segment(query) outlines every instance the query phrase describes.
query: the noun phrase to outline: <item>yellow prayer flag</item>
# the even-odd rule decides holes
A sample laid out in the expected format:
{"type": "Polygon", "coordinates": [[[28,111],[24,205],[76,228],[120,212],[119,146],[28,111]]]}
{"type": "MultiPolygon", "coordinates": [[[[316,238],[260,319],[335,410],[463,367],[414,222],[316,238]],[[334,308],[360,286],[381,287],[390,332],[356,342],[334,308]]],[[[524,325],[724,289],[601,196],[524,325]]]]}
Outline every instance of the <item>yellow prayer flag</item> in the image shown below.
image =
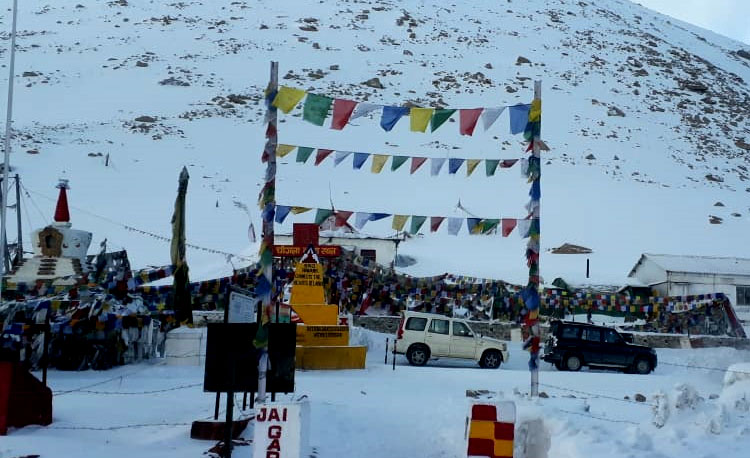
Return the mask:
{"type": "Polygon", "coordinates": [[[279,144],[277,146],[276,152],[276,156],[280,158],[282,158],[287,155],[297,147],[295,145],[279,144]]]}
{"type": "Polygon", "coordinates": [[[397,231],[402,231],[408,219],[408,215],[394,215],[393,217],[392,228],[397,231]]]}
{"type": "Polygon", "coordinates": [[[481,161],[482,160],[476,159],[469,159],[466,161],[467,167],[467,177],[470,176],[481,161]]]}
{"type": "Polygon", "coordinates": [[[389,156],[385,155],[375,154],[373,156],[371,169],[372,173],[376,173],[376,174],[381,172],[389,156]]]}
{"type": "Polygon", "coordinates": [[[541,99],[534,99],[532,102],[529,114],[529,121],[533,122],[537,122],[541,120],[541,99]]]}
{"type": "Polygon", "coordinates": [[[284,86],[282,85],[272,103],[272,105],[282,110],[286,114],[290,112],[300,101],[305,95],[306,91],[300,89],[284,86]]]}
{"type": "Polygon", "coordinates": [[[420,108],[414,107],[410,109],[410,127],[411,131],[416,132],[425,132],[427,127],[429,124],[433,114],[434,110],[433,108],[420,108]]]}
{"type": "Polygon", "coordinates": [[[303,207],[293,206],[290,211],[294,214],[300,214],[311,210],[311,208],[303,207]]]}

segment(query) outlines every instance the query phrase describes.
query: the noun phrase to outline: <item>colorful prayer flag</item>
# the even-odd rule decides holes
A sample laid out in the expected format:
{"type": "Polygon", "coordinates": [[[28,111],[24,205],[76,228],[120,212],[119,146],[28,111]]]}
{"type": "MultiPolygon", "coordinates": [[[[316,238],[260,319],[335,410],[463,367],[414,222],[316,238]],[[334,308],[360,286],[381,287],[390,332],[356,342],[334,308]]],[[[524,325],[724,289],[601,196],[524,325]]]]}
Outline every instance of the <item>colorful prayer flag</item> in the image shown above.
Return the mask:
{"type": "Polygon", "coordinates": [[[467,177],[471,175],[481,161],[482,160],[476,159],[468,159],[467,162],[467,177]]]}
{"type": "Polygon", "coordinates": [[[500,167],[503,168],[509,168],[513,166],[518,160],[519,159],[506,159],[508,160],[504,160],[500,163],[500,167]]]}
{"type": "Polygon", "coordinates": [[[410,233],[412,234],[416,234],[419,230],[425,221],[426,220],[426,216],[412,216],[411,221],[410,233]]]}
{"type": "Polygon", "coordinates": [[[431,132],[434,132],[436,130],[449,119],[456,110],[454,109],[438,109],[434,111],[433,116],[431,120],[431,132]]]}
{"type": "Polygon", "coordinates": [[[337,211],[334,213],[335,217],[335,227],[340,227],[344,226],[349,218],[354,213],[351,211],[337,211]]]}
{"type": "Polygon", "coordinates": [[[508,237],[508,236],[513,230],[516,226],[517,220],[515,219],[507,218],[503,218],[501,221],[501,232],[503,237],[508,237]]]}
{"type": "Polygon", "coordinates": [[[318,149],[317,152],[314,165],[317,166],[325,160],[333,151],[334,150],[326,149],[318,149]]]}
{"type": "Polygon", "coordinates": [[[322,224],[323,222],[333,214],[333,211],[329,209],[317,209],[315,217],[315,224],[318,225],[322,224]]]}
{"type": "Polygon", "coordinates": [[[272,105],[282,110],[283,113],[288,114],[307,93],[303,90],[284,86],[280,87],[272,103],[272,105]]]}
{"type": "Polygon", "coordinates": [[[455,217],[449,217],[448,220],[448,233],[451,235],[457,235],[460,230],[461,227],[464,220],[463,218],[455,217]]]}
{"type": "Polygon", "coordinates": [[[395,171],[409,159],[409,157],[407,156],[393,156],[391,167],[391,171],[395,171]]]}
{"type": "Polygon", "coordinates": [[[336,151],[336,154],[334,158],[334,166],[338,165],[343,161],[350,155],[353,153],[349,151],[336,151]]]}
{"type": "Polygon", "coordinates": [[[306,162],[312,153],[314,149],[315,148],[309,147],[299,147],[297,152],[296,161],[298,163],[306,163],[306,162]]]}
{"type": "Polygon", "coordinates": [[[294,206],[291,209],[291,211],[294,215],[304,213],[311,210],[311,208],[305,207],[294,206]]]}
{"type": "Polygon", "coordinates": [[[477,108],[473,109],[460,109],[460,135],[472,135],[477,122],[482,112],[483,108],[477,108]]]}
{"type": "Polygon", "coordinates": [[[501,107],[499,108],[485,108],[483,113],[482,118],[484,129],[486,132],[493,125],[498,118],[501,113],[505,110],[505,107],[501,107]]]}
{"type": "Polygon", "coordinates": [[[528,118],[531,105],[527,104],[519,104],[509,107],[510,121],[510,134],[517,134],[523,132],[528,122],[528,118]]]}
{"type": "Polygon", "coordinates": [[[357,104],[355,101],[340,99],[335,99],[333,106],[333,117],[331,127],[333,129],[340,130],[344,128],[348,122],[357,104]]]}
{"type": "Polygon", "coordinates": [[[359,103],[350,118],[352,120],[365,116],[374,111],[381,108],[382,106],[377,104],[367,103],[359,103]]]}
{"type": "Polygon", "coordinates": [[[437,176],[446,160],[445,158],[432,158],[431,161],[431,176],[437,176]]]}
{"type": "Polygon", "coordinates": [[[276,155],[278,158],[282,158],[287,155],[293,150],[297,147],[293,145],[279,144],[278,143],[276,151],[276,155]]]}
{"type": "Polygon", "coordinates": [[[478,232],[474,232],[476,231],[477,227],[481,221],[481,219],[479,218],[467,218],[467,227],[470,234],[474,234],[478,232]]]}
{"type": "Polygon", "coordinates": [[[329,110],[333,101],[331,98],[315,94],[308,94],[303,109],[303,119],[316,125],[321,126],[323,125],[328,115],[329,110]]]}
{"type": "Polygon", "coordinates": [[[437,232],[441,224],[445,218],[446,217],[438,216],[432,216],[430,219],[430,228],[431,232],[437,232]]]}
{"type": "Polygon", "coordinates": [[[278,205],[276,206],[275,221],[277,223],[282,224],[292,208],[289,206],[278,205]]]}
{"type": "Polygon", "coordinates": [[[531,220],[527,219],[518,219],[516,225],[519,234],[522,238],[526,238],[529,236],[528,234],[531,223],[531,220]]]}
{"type": "Polygon", "coordinates": [[[481,233],[483,234],[487,234],[496,229],[500,221],[500,219],[486,219],[482,221],[481,229],[481,233]]]}
{"type": "Polygon", "coordinates": [[[361,230],[369,220],[371,214],[366,212],[357,212],[355,215],[355,227],[359,230],[361,230]]]}
{"type": "Polygon", "coordinates": [[[410,174],[412,174],[428,159],[425,157],[412,157],[412,160],[410,170],[410,174]]]}
{"type": "Polygon", "coordinates": [[[361,153],[358,152],[354,153],[353,165],[353,169],[358,170],[360,169],[369,157],[371,155],[368,153],[361,153]]]}
{"type": "Polygon", "coordinates": [[[527,119],[531,122],[537,122],[541,121],[541,99],[534,99],[532,102],[529,113],[529,118],[527,119]]]}
{"type": "Polygon", "coordinates": [[[465,159],[459,158],[450,158],[449,161],[449,174],[455,174],[463,163],[465,159]]]}
{"type": "Polygon", "coordinates": [[[428,125],[433,115],[434,109],[430,108],[421,108],[413,107],[410,111],[410,127],[411,131],[416,132],[425,132],[428,125]]]}
{"type": "Polygon", "coordinates": [[[409,108],[405,107],[391,106],[384,106],[380,124],[382,128],[386,131],[391,131],[401,117],[405,115],[409,112],[409,108]]]}
{"type": "Polygon", "coordinates": [[[406,222],[408,218],[408,215],[393,215],[393,217],[392,228],[396,231],[402,231],[406,222]]]}
{"type": "Polygon", "coordinates": [[[499,163],[499,160],[487,159],[489,160],[485,160],[486,166],[486,176],[492,176],[495,174],[497,167],[499,163]]]}
{"type": "Polygon", "coordinates": [[[388,155],[374,154],[371,167],[371,172],[376,174],[381,172],[383,168],[389,157],[388,155]]]}

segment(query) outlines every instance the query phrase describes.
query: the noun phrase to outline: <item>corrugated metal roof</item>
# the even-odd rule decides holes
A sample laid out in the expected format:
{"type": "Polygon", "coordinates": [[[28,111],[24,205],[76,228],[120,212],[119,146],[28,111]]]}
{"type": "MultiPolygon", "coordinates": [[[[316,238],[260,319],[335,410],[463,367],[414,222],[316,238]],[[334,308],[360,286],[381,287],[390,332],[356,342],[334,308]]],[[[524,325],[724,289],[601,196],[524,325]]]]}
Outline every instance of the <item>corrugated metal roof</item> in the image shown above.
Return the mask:
{"type": "Polygon", "coordinates": [[[745,258],[702,256],[678,255],[655,254],[645,253],[636,265],[632,269],[630,275],[632,276],[644,257],[649,259],[665,270],[672,272],[703,273],[716,274],[739,275],[750,276],[750,259],[745,258]]]}

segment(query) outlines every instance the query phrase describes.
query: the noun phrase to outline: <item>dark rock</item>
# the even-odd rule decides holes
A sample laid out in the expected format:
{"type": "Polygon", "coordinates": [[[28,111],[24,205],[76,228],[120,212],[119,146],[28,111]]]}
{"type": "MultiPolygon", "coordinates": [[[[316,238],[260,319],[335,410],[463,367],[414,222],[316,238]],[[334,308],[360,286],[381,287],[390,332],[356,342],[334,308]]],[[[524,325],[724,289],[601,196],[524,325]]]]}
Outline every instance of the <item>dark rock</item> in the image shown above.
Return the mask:
{"type": "Polygon", "coordinates": [[[739,213],[738,213],[735,212],[731,214],[731,216],[735,217],[739,217],[743,216],[739,213]]]}
{"type": "Polygon", "coordinates": [[[160,85],[164,85],[177,86],[185,87],[190,86],[190,83],[186,82],[174,77],[170,77],[159,82],[160,85]]]}
{"type": "Polygon", "coordinates": [[[486,63],[484,67],[487,69],[491,69],[494,67],[490,64],[492,63],[486,63]]]}
{"type": "Polygon", "coordinates": [[[742,140],[738,140],[734,142],[736,146],[747,151],[750,151],[750,143],[748,143],[742,140]]]}
{"type": "Polygon", "coordinates": [[[261,30],[265,30],[269,28],[267,25],[263,24],[261,24],[259,28],[261,30]]]}
{"type": "Polygon", "coordinates": [[[539,393],[539,397],[542,398],[549,398],[549,395],[545,392],[543,391],[539,393]]]}
{"type": "Polygon", "coordinates": [[[711,174],[707,174],[705,177],[707,180],[715,182],[723,182],[724,180],[722,177],[711,174]]]}
{"type": "Polygon", "coordinates": [[[591,160],[595,160],[597,158],[592,154],[590,154],[586,156],[585,159],[591,160]]]}
{"type": "Polygon", "coordinates": [[[618,161],[619,159],[619,158],[616,154],[613,159],[613,160],[618,161]]]}
{"type": "Polygon", "coordinates": [[[158,120],[156,118],[151,116],[144,115],[136,118],[135,119],[136,122],[150,123],[154,123],[158,120]]]}
{"type": "Polygon", "coordinates": [[[510,93],[514,93],[517,92],[517,89],[516,89],[511,86],[506,86],[506,92],[510,93]]]}
{"type": "Polygon", "coordinates": [[[741,49],[736,52],[736,54],[740,57],[750,60],[750,52],[743,50],[745,49],[741,49]]]}
{"type": "Polygon", "coordinates": [[[300,26],[300,30],[310,32],[314,32],[318,31],[318,28],[316,26],[309,24],[311,25],[308,25],[300,26]]]}
{"type": "Polygon", "coordinates": [[[141,61],[137,61],[135,65],[137,66],[135,67],[148,67],[148,63],[141,61]]]}
{"type": "Polygon", "coordinates": [[[40,76],[40,74],[36,72],[32,71],[25,71],[24,73],[23,71],[22,77],[33,77],[40,76]]]}
{"type": "Polygon", "coordinates": [[[360,84],[362,84],[369,87],[380,89],[384,89],[384,87],[380,81],[379,78],[375,77],[368,80],[362,83],[360,84]]]}
{"type": "Polygon", "coordinates": [[[725,206],[722,202],[718,201],[714,204],[714,206],[719,207],[723,207],[725,206]]]}
{"type": "Polygon", "coordinates": [[[625,113],[622,110],[615,106],[610,106],[608,109],[607,115],[610,116],[614,116],[625,117],[625,113]]]}
{"type": "Polygon", "coordinates": [[[708,86],[700,81],[690,80],[692,81],[684,81],[682,85],[686,89],[695,92],[703,93],[708,90],[708,86]]]}
{"type": "Polygon", "coordinates": [[[639,393],[637,393],[634,398],[636,402],[644,402],[646,401],[646,397],[643,395],[639,393]]]}
{"type": "Polygon", "coordinates": [[[516,65],[529,64],[531,64],[531,61],[528,59],[522,56],[518,56],[516,63],[516,65]]]}
{"type": "Polygon", "coordinates": [[[339,70],[340,68],[338,64],[334,64],[334,65],[329,66],[329,70],[339,70]]]}
{"type": "Polygon", "coordinates": [[[642,77],[649,76],[649,74],[645,69],[641,68],[633,72],[633,75],[637,77],[642,77]]]}
{"type": "Polygon", "coordinates": [[[29,154],[39,154],[39,151],[36,149],[31,149],[26,151],[29,154]]]}
{"type": "Polygon", "coordinates": [[[722,224],[723,220],[722,218],[714,215],[709,215],[709,223],[712,224],[722,224]]]}

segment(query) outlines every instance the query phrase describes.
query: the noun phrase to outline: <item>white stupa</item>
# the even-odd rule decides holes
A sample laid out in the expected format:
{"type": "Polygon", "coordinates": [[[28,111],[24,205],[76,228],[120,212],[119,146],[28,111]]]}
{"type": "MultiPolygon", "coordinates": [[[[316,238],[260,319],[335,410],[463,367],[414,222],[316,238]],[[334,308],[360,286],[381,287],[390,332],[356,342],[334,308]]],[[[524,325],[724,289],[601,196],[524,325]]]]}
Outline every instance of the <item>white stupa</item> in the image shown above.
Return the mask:
{"type": "Polygon", "coordinates": [[[23,283],[31,283],[41,280],[52,280],[55,285],[75,284],[87,270],[86,259],[87,252],[92,239],[92,233],[71,228],[67,198],[68,180],[61,179],[58,185],[59,194],[54,217],[54,223],[43,228],[33,231],[31,235],[34,255],[31,259],[25,259],[8,277],[9,288],[12,289],[12,284],[23,283]]]}

